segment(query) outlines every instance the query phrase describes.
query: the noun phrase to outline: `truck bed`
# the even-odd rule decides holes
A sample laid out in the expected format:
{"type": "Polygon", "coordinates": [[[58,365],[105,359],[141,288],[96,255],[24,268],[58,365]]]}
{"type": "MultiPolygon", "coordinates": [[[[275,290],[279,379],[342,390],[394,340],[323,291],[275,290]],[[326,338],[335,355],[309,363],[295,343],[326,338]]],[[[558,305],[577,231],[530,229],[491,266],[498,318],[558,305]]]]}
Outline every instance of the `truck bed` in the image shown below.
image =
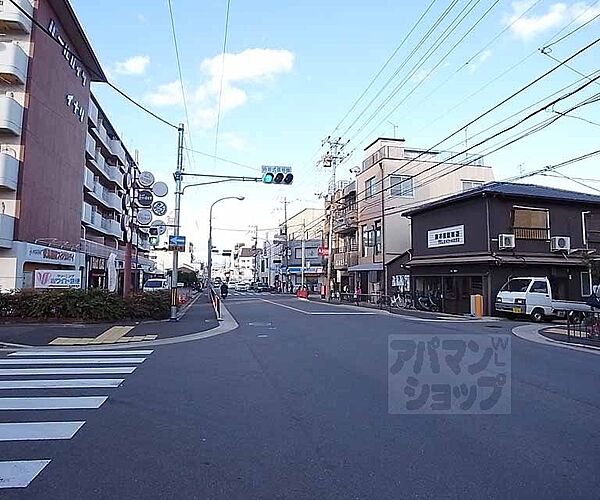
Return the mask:
{"type": "Polygon", "coordinates": [[[559,311],[573,311],[588,312],[592,310],[591,306],[587,305],[586,303],[577,301],[559,300],[552,300],[552,306],[554,310],[559,311]]]}

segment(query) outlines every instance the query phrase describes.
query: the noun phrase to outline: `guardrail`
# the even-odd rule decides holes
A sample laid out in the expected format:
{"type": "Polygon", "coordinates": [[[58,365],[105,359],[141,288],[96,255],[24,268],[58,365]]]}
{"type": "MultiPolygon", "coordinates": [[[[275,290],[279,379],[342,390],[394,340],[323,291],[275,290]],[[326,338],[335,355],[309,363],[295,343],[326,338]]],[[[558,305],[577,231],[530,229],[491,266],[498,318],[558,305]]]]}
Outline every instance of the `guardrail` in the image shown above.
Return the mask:
{"type": "Polygon", "coordinates": [[[569,315],[567,321],[567,335],[568,341],[573,341],[578,339],[582,339],[600,341],[600,311],[594,310],[596,311],[590,312],[578,313],[569,315]]]}

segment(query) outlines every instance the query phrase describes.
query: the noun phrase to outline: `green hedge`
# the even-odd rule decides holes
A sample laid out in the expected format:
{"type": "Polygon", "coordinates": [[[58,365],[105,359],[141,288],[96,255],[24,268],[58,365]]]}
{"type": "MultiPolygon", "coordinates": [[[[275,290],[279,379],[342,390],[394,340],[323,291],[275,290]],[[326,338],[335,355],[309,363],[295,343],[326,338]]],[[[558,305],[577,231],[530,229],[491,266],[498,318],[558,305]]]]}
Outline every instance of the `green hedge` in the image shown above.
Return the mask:
{"type": "Polygon", "coordinates": [[[66,290],[25,291],[8,294],[0,294],[0,316],[9,318],[26,319],[74,319],[88,321],[111,321],[125,319],[161,319],[169,317],[170,298],[169,291],[134,294],[124,299],[119,295],[102,290],[95,289],[85,290],[71,289],[66,290]]]}

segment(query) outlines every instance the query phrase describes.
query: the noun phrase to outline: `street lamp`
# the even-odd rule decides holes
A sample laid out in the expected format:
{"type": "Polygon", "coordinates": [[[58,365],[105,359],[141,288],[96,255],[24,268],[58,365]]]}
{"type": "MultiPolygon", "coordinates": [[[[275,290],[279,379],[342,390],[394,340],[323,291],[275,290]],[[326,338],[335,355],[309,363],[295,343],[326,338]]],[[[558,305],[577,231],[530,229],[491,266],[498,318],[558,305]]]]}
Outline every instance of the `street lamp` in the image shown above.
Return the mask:
{"type": "Polygon", "coordinates": [[[208,280],[208,286],[212,285],[211,284],[212,276],[212,215],[213,207],[218,203],[225,200],[232,199],[236,199],[242,201],[246,198],[243,196],[230,196],[221,198],[212,203],[209,213],[209,227],[208,250],[207,274],[208,280]]]}

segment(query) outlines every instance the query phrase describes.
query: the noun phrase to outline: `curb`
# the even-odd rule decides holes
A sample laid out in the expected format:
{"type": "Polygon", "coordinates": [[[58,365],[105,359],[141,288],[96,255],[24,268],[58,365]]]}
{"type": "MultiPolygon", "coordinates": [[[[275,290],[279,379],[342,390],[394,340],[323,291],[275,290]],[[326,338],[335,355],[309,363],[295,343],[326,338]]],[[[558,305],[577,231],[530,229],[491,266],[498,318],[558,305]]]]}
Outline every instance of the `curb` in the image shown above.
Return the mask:
{"type": "Polygon", "coordinates": [[[600,355],[600,347],[591,346],[583,344],[579,344],[554,340],[547,338],[540,333],[540,331],[547,327],[542,327],[530,324],[518,326],[512,329],[512,333],[519,338],[533,343],[560,348],[573,350],[586,353],[600,355]]]}
{"type": "Polygon", "coordinates": [[[1,344],[4,345],[12,345],[14,348],[2,348],[1,351],[14,351],[19,349],[23,349],[39,351],[67,351],[71,350],[75,351],[94,350],[121,350],[152,347],[163,345],[168,345],[200,340],[227,333],[238,328],[240,326],[226,307],[222,306],[222,313],[223,319],[219,325],[208,330],[183,335],[176,337],[146,341],[135,342],[134,344],[109,344],[91,345],[69,346],[57,346],[53,347],[47,346],[35,346],[12,344],[1,344]]]}

